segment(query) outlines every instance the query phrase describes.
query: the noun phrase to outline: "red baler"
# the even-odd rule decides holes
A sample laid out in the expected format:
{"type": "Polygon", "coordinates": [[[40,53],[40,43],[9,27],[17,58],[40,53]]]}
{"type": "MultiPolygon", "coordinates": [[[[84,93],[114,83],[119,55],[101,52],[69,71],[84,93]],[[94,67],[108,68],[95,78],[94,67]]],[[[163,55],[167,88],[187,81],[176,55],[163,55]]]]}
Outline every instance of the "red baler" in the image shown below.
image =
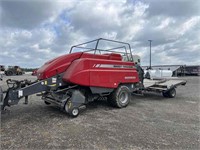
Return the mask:
{"type": "Polygon", "coordinates": [[[7,106],[17,104],[21,98],[25,97],[27,103],[28,96],[39,92],[46,104],[55,104],[74,117],[78,116],[80,107],[87,104],[89,102],[103,97],[107,98],[107,101],[114,106],[121,108],[127,106],[130,100],[131,94],[136,88],[139,81],[138,74],[134,65],[130,45],[127,43],[100,38],[92,41],[77,45],[71,47],[70,53],[56,58],[45,63],[42,67],[37,70],[37,81],[31,83],[26,80],[21,81],[9,80],[7,82],[10,86],[4,99],[1,99],[2,110],[7,106]],[[75,49],[79,49],[79,52],[74,52],[75,49]],[[112,46],[107,46],[110,42],[112,46]],[[88,45],[93,45],[93,47],[88,47],[88,45]],[[123,61],[125,57],[127,61],[123,61]],[[113,45],[117,45],[118,46],[112,47],[113,45]],[[102,42],[108,42],[105,44],[102,42]]]}

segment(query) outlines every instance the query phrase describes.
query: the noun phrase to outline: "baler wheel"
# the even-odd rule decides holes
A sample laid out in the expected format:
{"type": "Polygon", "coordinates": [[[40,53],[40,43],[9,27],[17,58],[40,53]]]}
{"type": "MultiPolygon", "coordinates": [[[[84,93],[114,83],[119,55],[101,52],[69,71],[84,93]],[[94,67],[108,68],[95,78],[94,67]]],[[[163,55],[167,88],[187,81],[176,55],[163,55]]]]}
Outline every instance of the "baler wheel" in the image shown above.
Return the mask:
{"type": "Polygon", "coordinates": [[[71,101],[69,99],[68,102],[67,101],[64,107],[65,112],[69,114],[70,116],[74,118],[78,116],[80,111],[79,112],[79,108],[78,107],[74,107],[71,101]]]}
{"type": "Polygon", "coordinates": [[[125,107],[129,104],[131,96],[129,88],[127,86],[121,85],[123,86],[119,86],[113,93],[112,92],[108,99],[108,102],[112,105],[119,108],[125,107]]]}
{"type": "Polygon", "coordinates": [[[79,114],[79,108],[77,107],[76,107],[72,108],[72,109],[69,113],[70,116],[74,118],[78,116],[79,114]]]}

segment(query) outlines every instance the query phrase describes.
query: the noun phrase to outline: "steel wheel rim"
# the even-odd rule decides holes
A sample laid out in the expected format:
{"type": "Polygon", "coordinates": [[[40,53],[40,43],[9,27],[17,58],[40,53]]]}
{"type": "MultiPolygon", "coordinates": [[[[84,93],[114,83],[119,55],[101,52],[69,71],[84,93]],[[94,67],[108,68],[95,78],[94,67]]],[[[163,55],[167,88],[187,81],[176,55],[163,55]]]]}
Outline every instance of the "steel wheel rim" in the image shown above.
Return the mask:
{"type": "Polygon", "coordinates": [[[76,108],[72,110],[72,114],[75,116],[78,115],[79,112],[77,108],[76,108]]]}
{"type": "Polygon", "coordinates": [[[123,91],[122,91],[119,96],[119,99],[122,104],[126,103],[128,100],[128,93],[127,93],[123,91]]]}

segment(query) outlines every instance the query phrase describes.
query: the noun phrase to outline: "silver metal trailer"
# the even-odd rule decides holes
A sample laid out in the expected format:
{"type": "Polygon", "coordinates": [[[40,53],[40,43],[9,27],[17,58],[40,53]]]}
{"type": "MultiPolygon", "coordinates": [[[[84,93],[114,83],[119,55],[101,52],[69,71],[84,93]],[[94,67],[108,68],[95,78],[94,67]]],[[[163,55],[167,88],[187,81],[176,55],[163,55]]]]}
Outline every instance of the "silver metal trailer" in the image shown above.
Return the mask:
{"type": "Polygon", "coordinates": [[[161,79],[163,78],[159,78],[155,79],[144,79],[143,83],[144,87],[144,88],[140,90],[145,91],[150,91],[162,93],[164,97],[172,98],[176,96],[176,87],[177,87],[181,85],[185,85],[187,81],[181,79],[175,78],[169,78],[161,79]]]}

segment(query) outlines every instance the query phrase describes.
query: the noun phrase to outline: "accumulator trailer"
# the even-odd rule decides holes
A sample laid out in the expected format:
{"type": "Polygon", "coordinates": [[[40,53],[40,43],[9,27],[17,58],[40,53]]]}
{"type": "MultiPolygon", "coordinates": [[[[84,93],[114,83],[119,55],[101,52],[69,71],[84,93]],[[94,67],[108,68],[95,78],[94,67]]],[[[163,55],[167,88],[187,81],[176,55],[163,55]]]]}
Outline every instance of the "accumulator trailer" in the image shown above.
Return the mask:
{"type": "Polygon", "coordinates": [[[71,116],[76,118],[79,114],[79,109],[83,106],[90,102],[100,98],[107,98],[108,103],[116,107],[121,108],[125,107],[129,104],[131,97],[131,93],[136,93],[142,90],[162,92],[164,97],[174,97],[176,93],[175,88],[179,85],[184,85],[187,81],[176,81],[176,84],[171,84],[166,86],[162,85],[158,85],[157,81],[143,86],[139,80],[138,74],[133,59],[130,44],[123,42],[100,38],[95,40],[80,44],[71,47],[69,54],[63,55],[47,62],[40,68],[37,71],[37,81],[31,82],[26,80],[20,81],[7,79],[8,88],[4,97],[2,90],[0,92],[1,110],[5,110],[5,107],[18,104],[19,100],[25,97],[25,102],[28,103],[28,96],[34,94],[39,93],[39,94],[47,105],[52,103],[57,105],[71,116]],[[73,52],[78,50],[80,52],[73,52]]]}

